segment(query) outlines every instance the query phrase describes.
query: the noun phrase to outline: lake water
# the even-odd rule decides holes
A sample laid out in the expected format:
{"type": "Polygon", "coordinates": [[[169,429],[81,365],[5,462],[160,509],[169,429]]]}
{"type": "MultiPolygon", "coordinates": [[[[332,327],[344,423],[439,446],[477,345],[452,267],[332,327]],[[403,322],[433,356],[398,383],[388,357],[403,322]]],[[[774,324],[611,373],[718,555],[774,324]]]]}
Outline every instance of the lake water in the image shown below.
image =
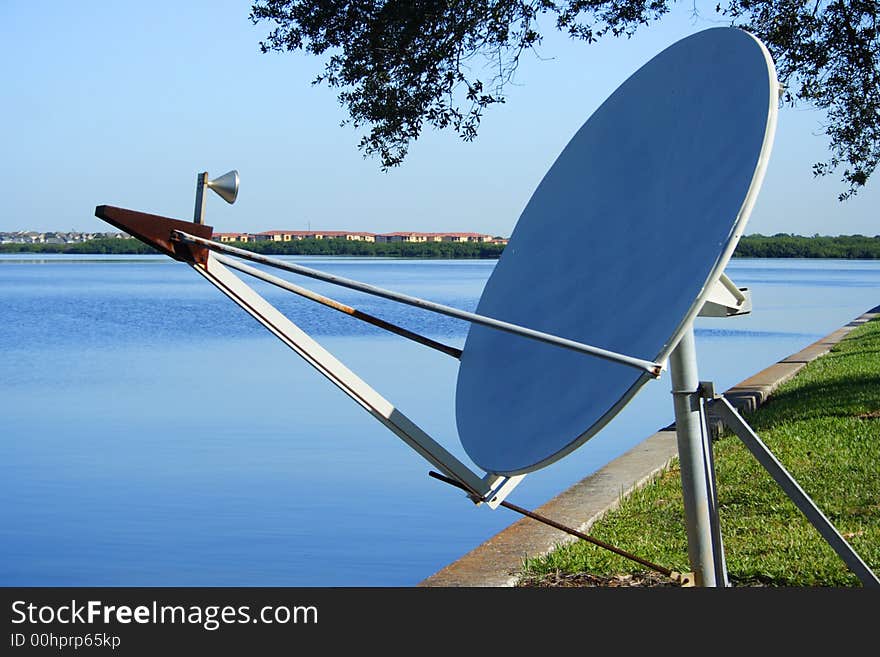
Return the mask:
{"type": "MultiPolygon", "coordinates": [[[[163,257],[0,256],[0,586],[408,586],[416,584],[518,519],[511,511],[472,506],[460,492],[428,477],[428,464],[185,265],[163,257]]],[[[697,319],[696,336],[701,378],[725,389],[833,331],[880,302],[880,261],[784,260],[735,259],[726,272],[739,285],[752,289],[753,314],[729,319],[697,319]]],[[[259,283],[257,289],[468,465],[455,433],[454,394],[457,360],[259,283]]],[[[607,428],[565,459],[527,477],[509,499],[521,506],[536,507],[672,421],[668,374],[648,384],[607,428]]],[[[472,311],[495,261],[430,261],[296,257],[295,262],[472,311]]],[[[309,281],[310,288],[455,346],[464,344],[465,323],[309,281]]]]}

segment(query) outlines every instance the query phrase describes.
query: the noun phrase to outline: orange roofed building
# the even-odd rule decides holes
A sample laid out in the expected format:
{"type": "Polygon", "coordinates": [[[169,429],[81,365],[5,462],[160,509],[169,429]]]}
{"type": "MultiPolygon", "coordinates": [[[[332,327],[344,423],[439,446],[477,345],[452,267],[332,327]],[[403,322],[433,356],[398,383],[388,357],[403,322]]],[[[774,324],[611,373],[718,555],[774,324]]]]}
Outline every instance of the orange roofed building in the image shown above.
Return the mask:
{"type": "Polygon", "coordinates": [[[376,234],[376,242],[486,242],[490,242],[494,239],[491,235],[468,232],[449,232],[445,233],[431,232],[391,232],[393,233],[376,234]]]}
{"type": "Polygon", "coordinates": [[[237,242],[249,242],[254,241],[251,235],[246,233],[234,233],[220,232],[213,234],[213,239],[222,243],[237,242]]]}
{"type": "Polygon", "coordinates": [[[271,230],[257,233],[242,233],[232,232],[214,233],[213,239],[222,243],[235,242],[255,242],[264,241],[287,242],[305,239],[343,239],[351,241],[376,242],[411,242],[415,243],[432,242],[461,242],[494,243],[506,244],[508,240],[485,234],[470,232],[414,232],[404,231],[378,234],[364,231],[318,231],[271,230]]]}
{"type": "Polygon", "coordinates": [[[376,241],[374,233],[359,231],[294,231],[272,230],[253,234],[254,241],[273,241],[286,242],[305,239],[336,239],[340,238],[352,241],[359,241],[372,242],[376,241]]]}

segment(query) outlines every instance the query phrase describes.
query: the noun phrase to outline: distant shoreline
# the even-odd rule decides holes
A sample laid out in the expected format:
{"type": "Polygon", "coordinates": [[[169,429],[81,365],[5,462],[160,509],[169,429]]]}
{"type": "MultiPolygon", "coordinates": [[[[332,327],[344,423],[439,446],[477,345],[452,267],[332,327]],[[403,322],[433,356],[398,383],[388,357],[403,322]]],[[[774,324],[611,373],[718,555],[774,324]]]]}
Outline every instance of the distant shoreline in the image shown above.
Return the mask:
{"type": "MultiPolygon", "coordinates": [[[[444,259],[494,259],[501,255],[505,245],[492,243],[420,242],[392,242],[384,243],[364,242],[341,239],[304,239],[288,242],[276,242],[230,243],[230,245],[267,255],[304,255],[444,259]]],[[[789,234],[766,236],[758,234],[742,236],[733,257],[758,258],[795,258],[869,260],[880,259],[880,236],[869,237],[860,235],[818,236],[809,237],[789,234]]],[[[134,238],[100,238],[77,243],[12,243],[0,244],[0,254],[16,253],[100,255],[105,254],[130,255],[155,254],[155,250],[134,238]]]]}

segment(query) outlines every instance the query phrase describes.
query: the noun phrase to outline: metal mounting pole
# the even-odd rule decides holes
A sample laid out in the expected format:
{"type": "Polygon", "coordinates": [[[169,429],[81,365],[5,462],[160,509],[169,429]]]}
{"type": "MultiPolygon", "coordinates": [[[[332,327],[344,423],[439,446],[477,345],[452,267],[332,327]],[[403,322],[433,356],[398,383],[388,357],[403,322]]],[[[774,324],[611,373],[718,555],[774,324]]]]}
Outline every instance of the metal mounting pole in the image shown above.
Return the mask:
{"type": "Polygon", "coordinates": [[[670,356],[669,363],[674,401],[675,420],[687,532],[689,562],[694,573],[696,586],[711,587],[723,586],[726,579],[723,573],[717,572],[716,565],[724,562],[716,558],[715,552],[718,547],[713,539],[713,517],[716,512],[714,496],[710,485],[711,477],[707,469],[711,460],[707,456],[703,433],[704,419],[697,365],[694,335],[692,325],[685,332],[670,356]]]}
{"type": "Polygon", "coordinates": [[[208,172],[202,172],[197,175],[196,194],[195,198],[194,217],[193,221],[197,224],[204,224],[204,196],[208,181],[208,172]]]}

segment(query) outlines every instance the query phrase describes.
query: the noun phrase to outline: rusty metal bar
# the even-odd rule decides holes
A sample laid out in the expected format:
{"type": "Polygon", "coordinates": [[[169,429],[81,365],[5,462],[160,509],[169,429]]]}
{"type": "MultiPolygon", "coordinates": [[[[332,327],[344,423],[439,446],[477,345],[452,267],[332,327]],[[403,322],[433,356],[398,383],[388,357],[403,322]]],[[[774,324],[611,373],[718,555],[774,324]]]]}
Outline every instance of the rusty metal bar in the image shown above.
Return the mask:
{"type": "Polygon", "coordinates": [[[206,264],[209,251],[202,245],[186,244],[172,238],[173,234],[180,230],[190,231],[196,235],[209,241],[213,233],[212,227],[107,205],[96,206],[95,216],[120,229],[159,251],[177,260],[193,263],[206,264]]]}
{"type": "MultiPolygon", "coordinates": [[[[551,519],[504,500],[500,502],[500,505],[522,515],[565,532],[578,538],[608,550],[625,558],[636,562],[653,570],[678,581],[677,572],[659,565],[574,529],[561,524],[551,519]]],[[[429,476],[461,489],[473,495],[473,491],[463,483],[444,475],[433,471],[429,471],[429,476]]]]}
{"type": "Polygon", "coordinates": [[[226,252],[251,261],[257,262],[319,280],[387,299],[506,332],[626,365],[646,372],[655,378],[659,378],[663,369],[663,364],[629,356],[489,317],[465,311],[374,286],[261,255],[244,249],[233,247],[189,234],[182,230],[177,230],[171,239],[203,246],[210,250],[226,252]]]}
{"type": "Polygon", "coordinates": [[[460,359],[462,353],[460,349],[441,343],[386,321],[337,301],[296,285],[285,280],[221,255],[216,255],[216,259],[225,265],[308,299],[395,334],[444,353],[455,358],[460,359]]]}

